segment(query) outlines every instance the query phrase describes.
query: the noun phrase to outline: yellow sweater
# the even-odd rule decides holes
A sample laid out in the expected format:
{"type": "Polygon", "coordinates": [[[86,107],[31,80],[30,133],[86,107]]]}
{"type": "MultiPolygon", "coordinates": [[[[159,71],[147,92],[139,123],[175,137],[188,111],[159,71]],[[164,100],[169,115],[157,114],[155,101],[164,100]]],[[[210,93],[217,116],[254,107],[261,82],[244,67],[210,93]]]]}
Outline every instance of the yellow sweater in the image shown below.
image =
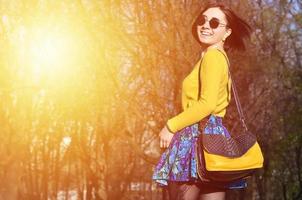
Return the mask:
{"type": "Polygon", "coordinates": [[[182,105],[183,111],[177,115],[167,121],[167,126],[170,131],[174,133],[180,130],[201,120],[211,114],[217,116],[224,117],[228,105],[231,98],[231,79],[228,78],[228,65],[226,60],[223,54],[227,56],[226,53],[214,48],[209,48],[204,54],[203,58],[198,61],[189,75],[183,80],[182,87],[182,105]],[[198,101],[198,88],[199,90],[198,74],[200,63],[201,62],[201,67],[200,75],[201,79],[201,86],[200,97],[198,101]],[[229,100],[228,98],[228,94],[227,90],[229,90],[229,100]]]}

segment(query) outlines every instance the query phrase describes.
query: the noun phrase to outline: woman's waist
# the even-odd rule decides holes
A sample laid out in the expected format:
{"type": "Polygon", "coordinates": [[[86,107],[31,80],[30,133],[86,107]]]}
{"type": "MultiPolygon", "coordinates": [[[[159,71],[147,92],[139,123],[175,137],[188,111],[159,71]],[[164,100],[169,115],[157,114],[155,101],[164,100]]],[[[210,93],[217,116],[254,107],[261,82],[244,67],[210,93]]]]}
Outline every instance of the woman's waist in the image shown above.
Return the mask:
{"type": "MultiPolygon", "coordinates": [[[[222,118],[224,117],[226,113],[226,109],[229,104],[227,101],[222,103],[221,103],[216,106],[212,113],[214,115],[218,117],[222,117],[222,118]]],[[[194,100],[190,99],[192,100],[183,101],[182,104],[182,109],[185,110],[193,106],[199,102],[196,100],[194,100]]]]}

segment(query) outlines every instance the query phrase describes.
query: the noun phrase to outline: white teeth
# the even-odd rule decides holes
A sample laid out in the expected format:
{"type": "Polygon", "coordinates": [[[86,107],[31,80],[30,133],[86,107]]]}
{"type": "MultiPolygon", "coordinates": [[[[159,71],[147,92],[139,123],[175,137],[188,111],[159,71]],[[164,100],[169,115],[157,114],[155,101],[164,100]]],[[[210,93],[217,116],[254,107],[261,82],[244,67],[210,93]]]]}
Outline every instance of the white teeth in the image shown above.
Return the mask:
{"type": "Polygon", "coordinates": [[[201,32],[202,35],[210,36],[211,34],[205,32],[201,32]]]}

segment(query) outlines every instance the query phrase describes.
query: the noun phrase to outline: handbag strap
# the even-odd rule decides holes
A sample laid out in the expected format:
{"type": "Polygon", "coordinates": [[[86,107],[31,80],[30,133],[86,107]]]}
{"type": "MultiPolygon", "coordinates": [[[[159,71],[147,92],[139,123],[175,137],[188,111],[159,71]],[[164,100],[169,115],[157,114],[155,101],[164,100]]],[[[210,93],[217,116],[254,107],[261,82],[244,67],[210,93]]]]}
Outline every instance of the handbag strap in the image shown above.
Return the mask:
{"type": "MultiPolygon", "coordinates": [[[[228,70],[229,78],[231,79],[232,85],[231,85],[235,100],[238,113],[239,113],[240,120],[242,124],[246,131],[248,131],[248,130],[247,126],[245,122],[245,118],[243,113],[240,101],[238,95],[235,83],[233,79],[232,78],[230,70],[230,64],[228,58],[226,56],[221,50],[217,49],[218,50],[222,53],[227,61],[228,65],[228,70]]],[[[200,63],[198,75],[199,79],[199,85],[198,96],[198,100],[200,97],[200,93],[201,87],[200,89],[201,82],[200,75],[201,69],[201,65],[202,61],[201,59],[200,63]]],[[[229,96],[229,89],[228,91],[229,80],[227,86],[228,98],[229,96]]]]}

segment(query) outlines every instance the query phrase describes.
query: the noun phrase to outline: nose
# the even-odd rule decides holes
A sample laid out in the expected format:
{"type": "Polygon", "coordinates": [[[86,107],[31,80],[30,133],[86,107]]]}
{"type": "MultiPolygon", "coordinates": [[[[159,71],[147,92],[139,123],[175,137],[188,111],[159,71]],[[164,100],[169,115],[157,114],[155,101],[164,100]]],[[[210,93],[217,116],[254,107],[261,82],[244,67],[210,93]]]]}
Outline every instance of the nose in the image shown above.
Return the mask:
{"type": "Polygon", "coordinates": [[[202,31],[211,31],[210,27],[208,25],[204,25],[202,26],[201,26],[199,30],[202,31]]]}
{"type": "Polygon", "coordinates": [[[210,29],[209,21],[207,19],[203,25],[201,25],[201,29],[210,29]]]}

